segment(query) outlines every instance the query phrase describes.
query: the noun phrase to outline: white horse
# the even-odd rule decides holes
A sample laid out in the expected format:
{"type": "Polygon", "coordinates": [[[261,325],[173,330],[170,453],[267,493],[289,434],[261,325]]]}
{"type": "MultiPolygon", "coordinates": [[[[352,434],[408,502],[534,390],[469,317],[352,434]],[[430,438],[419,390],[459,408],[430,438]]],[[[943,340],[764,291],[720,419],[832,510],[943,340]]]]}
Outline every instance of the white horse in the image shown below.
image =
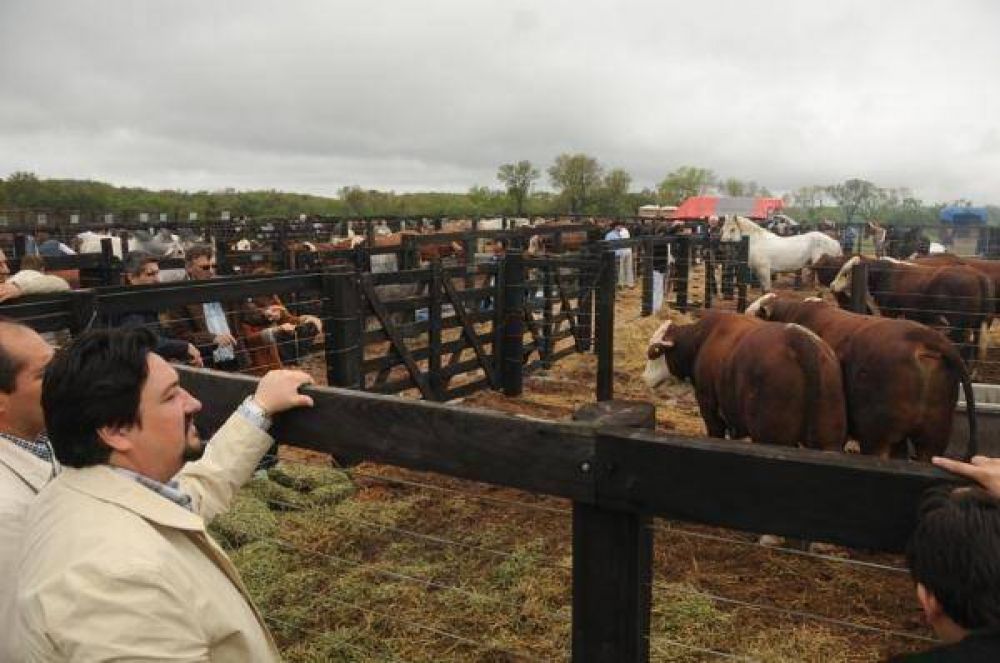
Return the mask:
{"type": "Polygon", "coordinates": [[[720,242],[739,242],[745,236],[749,236],[749,267],[757,276],[765,293],[771,291],[771,274],[777,272],[798,270],[811,265],[824,255],[842,256],[842,249],[839,242],[820,232],[814,231],[799,235],[787,237],[781,237],[764,229],[748,218],[736,216],[726,218],[722,226],[720,242]]]}

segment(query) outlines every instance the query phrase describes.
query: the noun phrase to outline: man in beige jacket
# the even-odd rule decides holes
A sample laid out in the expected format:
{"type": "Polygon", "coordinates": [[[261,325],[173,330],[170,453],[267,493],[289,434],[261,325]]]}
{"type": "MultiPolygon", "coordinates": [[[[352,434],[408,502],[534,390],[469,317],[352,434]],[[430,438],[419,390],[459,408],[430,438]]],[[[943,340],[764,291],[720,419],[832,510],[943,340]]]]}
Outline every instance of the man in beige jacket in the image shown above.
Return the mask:
{"type": "Polygon", "coordinates": [[[14,570],[23,531],[23,519],[28,506],[38,492],[58,471],[48,443],[40,437],[44,429],[44,417],[41,404],[42,380],[45,368],[52,355],[52,349],[36,332],[21,324],[0,318],[0,661],[10,660],[6,634],[12,621],[8,615],[15,582],[14,570]]]}
{"type": "Polygon", "coordinates": [[[196,436],[193,419],[201,404],[178,385],[176,370],[152,352],[157,339],[146,330],[88,332],[54,357],[47,370],[42,395],[47,430],[63,470],[38,496],[28,509],[17,571],[16,623],[12,637],[17,660],[35,661],[172,660],[197,661],[278,661],[278,650],[230,560],[205,532],[205,521],[225,509],[273,440],[265,433],[272,414],[313,402],[296,390],[310,378],[296,371],[275,371],[263,378],[254,397],[247,399],[213,439],[201,460],[183,467],[184,455],[196,436]]]}

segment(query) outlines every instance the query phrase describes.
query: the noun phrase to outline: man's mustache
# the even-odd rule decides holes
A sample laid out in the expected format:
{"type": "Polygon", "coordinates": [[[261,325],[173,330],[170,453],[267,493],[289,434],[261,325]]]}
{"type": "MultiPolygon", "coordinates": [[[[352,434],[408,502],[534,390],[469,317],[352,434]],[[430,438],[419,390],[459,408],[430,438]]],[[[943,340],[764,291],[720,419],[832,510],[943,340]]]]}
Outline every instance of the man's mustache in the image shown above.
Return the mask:
{"type": "Polygon", "coordinates": [[[186,419],[185,430],[185,441],[183,457],[185,461],[192,461],[200,459],[204,453],[206,436],[203,428],[199,426],[194,419],[193,415],[189,415],[186,419]]]}

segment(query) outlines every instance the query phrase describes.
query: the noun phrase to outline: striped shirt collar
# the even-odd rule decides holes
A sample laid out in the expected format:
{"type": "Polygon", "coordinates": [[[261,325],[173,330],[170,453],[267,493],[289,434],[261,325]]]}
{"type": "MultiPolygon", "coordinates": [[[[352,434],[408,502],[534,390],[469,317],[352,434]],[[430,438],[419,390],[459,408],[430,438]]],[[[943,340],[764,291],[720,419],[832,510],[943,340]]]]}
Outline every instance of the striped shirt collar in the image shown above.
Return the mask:
{"type": "Polygon", "coordinates": [[[51,463],[53,462],[53,454],[47,437],[44,433],[40,435],[34,440],[24,439],[9,433],[0,432],[0,437],[27,451],[41,460],[51,463]]]}
{"type": "Polygon", "coordinates": [[[163,483],[129,469],[116,466],[108,466],[114,471],[122,475],[135,481],[145,487],[188,510],[193,512],[192,502],[192,498],[181,490],[178,482],[174,480],[163,483]]]}

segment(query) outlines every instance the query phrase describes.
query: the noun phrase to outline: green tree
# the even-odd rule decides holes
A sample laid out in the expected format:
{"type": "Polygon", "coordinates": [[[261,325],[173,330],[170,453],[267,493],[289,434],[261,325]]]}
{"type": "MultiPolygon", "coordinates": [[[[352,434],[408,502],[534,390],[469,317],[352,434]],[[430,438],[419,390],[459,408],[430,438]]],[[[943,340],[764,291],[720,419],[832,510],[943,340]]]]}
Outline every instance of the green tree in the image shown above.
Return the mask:
{"type": "Polygon", "coordinates": [[[849,223],[854,222],[857,215],[866,213],[880,204],[882,194],[876,185],[866,180],[855,178],[848,180],[841,184],[829,186],[826,191],[836,202],[842,212],[845,221],[849,223]]]}
{"type": "Polygon", "coordinates": [[[539,172],[527,159],[513,163],[504,164],[499,167],[497,177],[505,186],[507,194],[514,203],[516,216],[523,216],[526,202],[530,194],[534,181],[541,177],[539,172]]]}
{"type": "Polygon", "coordinates": [[[807,221],[814,223],[819,220],[820,212],[827,194],[827,187],[812,185],[798,188],[792,195],[792,202],[801,210],[803,215],[807,221]]]}
{"type": "Polygon", "coordinates": [[[933,225],[937,224],[939,208],[925,206],[922,201],[909,194],[901,198],[898,204],[887,210],[882,218],[888,223],[893,224],[916,225],[933,225]]]}
{"type": "Polygon", "coordinates": [[[597,160],[583,153],[573,154],[564,153],[558,156],[552,166],[547,170],[552,183],[559,191],[563,202],[568,205],[570,213],[583,213],[589,204],[593,202],[595,192],[602,183],[603,170],[597,160]]]}
{"type": "Polygon", "coordinates": [[[674,205],[679,205],[687,198],[703,194],[706,188],[712,185],[716,179],[714,173],[708,169],[687,166],[683,166],[668,174],[658,185],[658,190],[661,204],[674,205]]]}
{"type": "Polygon", "coordinates": [[[368,206],[367,196],[365,192],[360,186],[354,185],[341,187],[338,191],[338,197],[344,204],[349,215],[352,216],[362,216],[366,214],[368,206]]]}
{"type": "Polygon", "coordinates": [[[721,184],[722,192],[729,196],[736,197],[750,195],[747,191],[747,184],[737,178],[730,177],[725,179],[721,184]]]}
{"type": "Polygon", "coordinates": [[[480,216],[490,214],[493,200],[493,193],[488,187],[482,186],[471,186],[466,197],[471,208],[469,211],[474,214],[480,216]]]}
{"type": "Polygon", "coordinates": [[[599,194],[598,212],[605,215],[618,216],[632,215],[636,211],[629,194],[632,179],[630,174],[622,168],[616,168],[608,172],[605,176],[599,194]]]}
{"type": "Polygon", "coordinates": [[[38,208],[51,206],[44,193],[45,188],[34,173],[22,171],[12,173],[7,179],[5,186],[5,194],[8,204],[16,208],[38,208]]]}

